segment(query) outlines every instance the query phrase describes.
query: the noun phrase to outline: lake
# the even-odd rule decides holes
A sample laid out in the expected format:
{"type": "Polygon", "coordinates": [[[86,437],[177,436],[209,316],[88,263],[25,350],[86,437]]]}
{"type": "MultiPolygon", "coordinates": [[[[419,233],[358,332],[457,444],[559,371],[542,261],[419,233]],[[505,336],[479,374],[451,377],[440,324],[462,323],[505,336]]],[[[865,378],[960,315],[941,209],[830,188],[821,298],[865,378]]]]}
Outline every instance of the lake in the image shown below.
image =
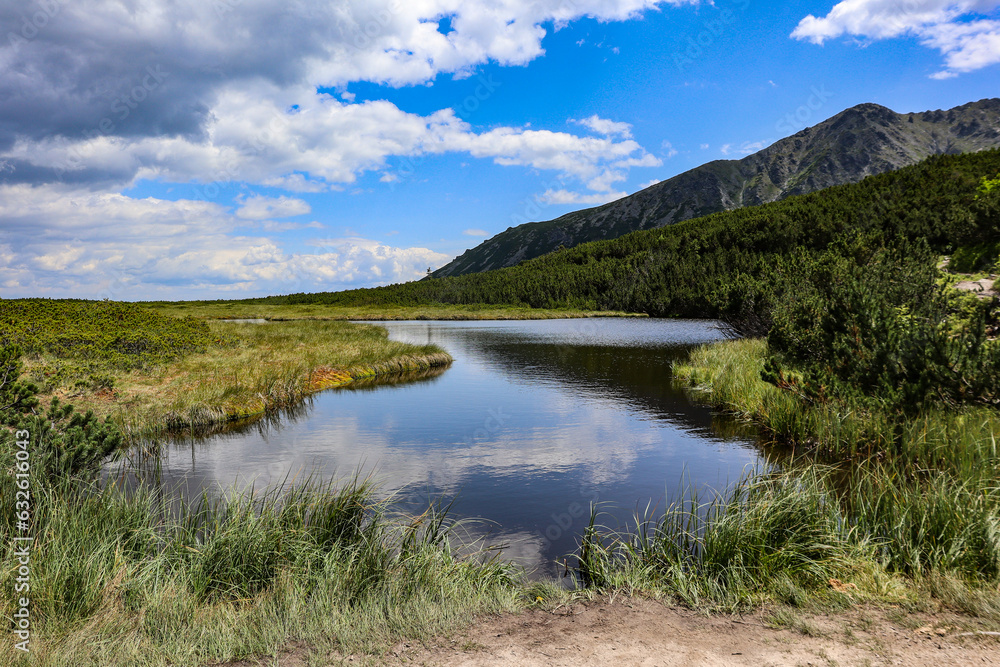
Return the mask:
{"type": "Polygon", "coordinates": [[[649,506],[660,508],[690,488],[722,490],[761,459],[753,433],[694,401],[671,381],[671,364],[694,345],[724,338],[713,321],[604,318],[578,320],[441,322],[427,321],[381,323],[397,341],[438,344],[456,359],[450,367],[401,382],[362,384],[317,393],[299,408],[261,422],[210,437],[177,439],[160,447],[157,468],[163,484],[190,494],[254,484],[257,488],[310,474],[341,478],[373,472],[383,492],[394,494],[402,507],[418,511],[432,498],[454,499],[452,516],[481,518],[466,530],[493,543],[507,543],[506,555],[524,565],[534,576],[549,577],[562,569],[555,563],[573,551],[588,520],[592,502],[608,513],[602,519],[613,526],[649,506]]]}

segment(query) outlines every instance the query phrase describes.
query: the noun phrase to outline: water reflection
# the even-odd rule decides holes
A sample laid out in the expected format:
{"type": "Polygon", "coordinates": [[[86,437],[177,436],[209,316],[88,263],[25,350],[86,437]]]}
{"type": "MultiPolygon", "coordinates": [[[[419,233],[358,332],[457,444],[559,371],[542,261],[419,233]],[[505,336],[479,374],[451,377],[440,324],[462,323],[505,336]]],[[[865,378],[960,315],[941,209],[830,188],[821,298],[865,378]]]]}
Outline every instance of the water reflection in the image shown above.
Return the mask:
{"type": "Polygon", "coordinates": [[[342,477],[373,469],[384,493],[395,493],[402,503],[417,509],[435,496],[458,497],[453,509],[459,516],[488,518],[492,522],[476,529],[512,543],[507,555],[547,576],[556,572],[555,561],[573,550],[594,502],[611,503],[622,520],[651,502],[661,507],[687,485],[722,489],[758,460],[752,433],[692,402],[670,380],[671,363],[695,344],[722,338],[710,322],[609,319],[527,322],[385,322],[392,339],[439,344],[457,359],[451,367],[394,384],[360,384],[318,394],[291,413],[208,437],[189,436],[161,447],[155,460],[163,484],[180,487],[186,494],[252,483],[259,487],[307,474],[342,477]]]}

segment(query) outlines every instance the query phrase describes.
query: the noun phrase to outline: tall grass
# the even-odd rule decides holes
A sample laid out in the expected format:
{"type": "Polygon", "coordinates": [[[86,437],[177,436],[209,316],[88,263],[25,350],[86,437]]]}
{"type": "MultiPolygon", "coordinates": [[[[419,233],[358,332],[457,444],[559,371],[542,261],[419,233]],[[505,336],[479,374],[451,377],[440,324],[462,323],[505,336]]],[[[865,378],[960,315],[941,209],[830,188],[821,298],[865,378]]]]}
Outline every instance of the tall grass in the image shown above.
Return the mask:
{"type": "MultiPolygon", "coordinates": [[[[119,488],[61,484],[41,490],[37,498],[30,595],[33,627],[31,665],[144,665],[201,664],[278,653],[292,641],[305,642],[324,652],[380,654],[396,640],[451,632],[467,623],[474,614],[512,610],[521,605],[515,570],[489,554],[458,558],[450,537],[454,523],[433,510],[419,517],[391,516],[388,501],[375,501],[375,489],[368,479],[353,479],[339,486],[314,480],[259,492],[249,491],[187,503],[150,486],[127,492],[119,488]]],[[[10,618],[14,612],[13,576],[17,565],[10,548],[4,548],[0,578],[0,615],[10,618]]],[[[10,526],[3,522],[4,538],[10,536],[10,526]]]]}
{"type": "Polygon", "coordinates": [[[109,401],[105,395],[84,394],[73,399],[78,407],[113,417],[128,436],[144,436],[164,428],[197,427],[237,420],[293,405],[312,392],[364,378],[449,364],[452,357],[434,345],[417,346],[390,340],[382,327],[331,321],[297,321],[259,324],[210,322],[208,326],[214,336],[229,341],[225,347],[215,347],[145,371],[118,375],[115,379],[115,398],[109,401]]]}
{"type": "Polygon", "coordinates": [[[634,523],[623,528],[602,527],[596,508],[581,541],[580,567],[585,581],[593,587],[645,592],[670,597],[692,606],[735,612],[768,602],[800,605],[821,600],[838,604],[867,601],[910,604],[920,596],[921,581],[951,581],[951,603],[977,614],[988,613],[992,620],[1000,623],[1000,597],[995,586],[1000,580],[1000,493],[941,476],[926,484],[906,480],[881,467],[857,470],[846,478],[832,466],[797,466],[781,472],[751,472],[725,492],[705,499],[694,494],[669,506],[661,515],[636,515],[634,523]]]}
{"type": "Polygon", "coordinates": [[[916,417],[903,419],[893,410],[859,410],[835,401],[818,403],[763,381],[760,374],[766,357],[767,345],[764,340],[751,339],[725,342],[696,348],[687,362],[674,366],[674,376],[716,405],[760,426],[773,440],[795,446],[799,452],[808,451],[837,462],[869,460],[885,461],[912,474],[922,469],[945,472],[957,479],[1000,479],[1000,413],[991,408],[973,407],[956,410],[940,408],[925,411],[916,417]]]}
{"type": "Polygon", "coordinates": [[[686,363],[675,366],[675,376],[717,405],[763,428],[774,440],[794,445],[794,455],[748,473],[729,489],[706,498],[694,493],[658,514],[639,514],[628,527],[603,526],[596,507],[580,542],[580,569],[585,583],[600,588],[636,590],[677,599],[691,605],[733,611],[768,602],[794,604],[875,601],[909,604],[932,594],[952,605],[1000,624],[1000,480],[996,442],[1000,421],[991,409],[936,410],[905,420],[888,411],[854,412],[832,403],[818,404],[760,380],[767,344],[759,340],[738,340],[697,348],[686,363]]]}

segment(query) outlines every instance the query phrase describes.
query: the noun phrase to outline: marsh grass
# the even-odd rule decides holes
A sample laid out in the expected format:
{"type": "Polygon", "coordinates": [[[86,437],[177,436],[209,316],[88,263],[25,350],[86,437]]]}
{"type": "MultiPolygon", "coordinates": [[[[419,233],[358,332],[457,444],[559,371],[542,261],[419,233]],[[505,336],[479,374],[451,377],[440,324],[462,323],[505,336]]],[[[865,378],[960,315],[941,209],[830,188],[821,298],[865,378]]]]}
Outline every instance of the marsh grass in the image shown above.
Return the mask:
{"type": "Polygon", "coordinates": [[[997,480],[1000,476],[1000,414],[994,408],[970,407],[954,410],[942,408],[927,410],[915,417],[904,418],[892,410],[860,410],[835,401],[818,403],[763,381],[760,374],[768,351],[766,341],[748,338],[695,348],[687,362],[675,365],[674,377],[713,404],[763,428],[766,436],[777,442],[793,446],[798,451],[817,455],[829,461],[886,461],[903,473],[912,476],[921,471],[945,472],[957,479],[997,480]]]}
{"type": "Polygon", "coordinates": [[[237,420],[293,405],[317,390],[346,384],[354,380],[448,364],[452,358],[435,345],[416,346],[390,340],[382,327],[333,321],[294,321],[262,324],[209,322],[209,330],[218,341],[227,343],[150,369],[115,376],[115,397],[109,400],[106,395],[86,393],[71,398],[77,407],[112,417],[129,437],[145,436],[158,430],[200,427],[237,420]]]}
{"type": "MultiPolygon", "coordinates": [[[[20,663],[11,652],[4,652],[3,664],[88,665],[131,665],[203,664],[279,653],[292,642],[303,642],[323,653],[378,655],[402,637],[416,638],[449,633],[467,624],[474,614],[514,610],[524,605],[515,570],[491,552],[458,557],[451,536],[456,523],[438,506],[415,518],[393,515],[391,501],[375,500],[376,490],[370,480],[354,478],[339,485],[314,480],[257,491],[230,492],[217,499],[204,498],[186,503],[160,489],[145,487],[127,492],[117,487],[58,484],[38,495],[32,561],[32,653],[20,663]]],[[[7,547],[0,579],[2,615],[12,617],[15,560],[7,547]]]]}
{"type": "Polygon", "coordinates": [[[836,608],[867,602],[913,606],[931,595],[970,613],[1000,624],[1000,564],[998,560],[1000,515],[996,493],[942,477],[927,485],[895,478],[885,469],[860,470],[845,480],[835,468],[813,465],[778,472],[751,472],[724,493],[705,498],[694,494],[668,507],[664,513],[637,515],[631,525],[619,528],[602,527],[596,508],[581,541],[580,567],[585,583],[600,589],[639,591],[712,611],[735,612],[767,604],[836,608]]]}
{"type": "Polygon", "coordinates": [[[648,590],[697,606],[731,611],[763,603],[839,605],[865,600],[913,605],[932,597],[996,624],[1000,622],[1000,492],[996,441],[1000,420],[989,408],[929,411],[905,420],[887,411],[857,412],[832,403],[818,404],[760,380],[767,345],[761,340],[739,340],[697,348],[686,363],[675,366],[675,377],[717,405],[760,426],[777,441],[793,445],[793,455],[748,474],[724,493],[705,498],[692,493],[656,517],[647,512],[624,529],[600,527],[596,512],[581,542],[581,568],[586,578],[603,587],[648,590]]]}
{"type": "Polygon", "coordinates": [[[340,306],[325,304],[291,304],[281,305],[236,301],[217,302],[156,302],[144,304],[147,308],[159,313],[176,317],[190,317],[202,319],[265,319],[274,321],[295,320],[358,320],[381,321],[420,320],[522,320],[609,317],[646,317],[644,314],[613,311],[532,308],[523,306],[478,304],[434,304],[419,306],[390,306],[386,305],[340,306]]]}

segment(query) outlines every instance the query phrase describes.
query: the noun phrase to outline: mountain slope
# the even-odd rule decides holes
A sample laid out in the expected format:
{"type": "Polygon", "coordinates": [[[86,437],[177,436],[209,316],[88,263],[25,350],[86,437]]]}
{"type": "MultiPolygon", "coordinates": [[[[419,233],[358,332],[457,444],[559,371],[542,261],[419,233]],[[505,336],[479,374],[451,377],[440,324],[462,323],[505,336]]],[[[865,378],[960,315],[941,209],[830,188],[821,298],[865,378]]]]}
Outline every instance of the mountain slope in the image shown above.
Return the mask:
{"type": "Polygon", "coordinates": [[[616,238],[633,231],[661,227],[712,213],[776,201],[792,195],[810,193],[831,186],[857,182],[870,175],[886,172],[916,163],[935,154],[972,152],[1000,146],[1000,99],[986,99],[943,111],[901,114],[875,104],[861,104],[740,160],[722,160],[710,162],[629,196],[602,206],[570,213],[554,220],[520,225],[491,238],[431,274],[435,277],[454,276],[505,267],[551,252],[561,246],[570,247],[589,241],[616,238]]]}

